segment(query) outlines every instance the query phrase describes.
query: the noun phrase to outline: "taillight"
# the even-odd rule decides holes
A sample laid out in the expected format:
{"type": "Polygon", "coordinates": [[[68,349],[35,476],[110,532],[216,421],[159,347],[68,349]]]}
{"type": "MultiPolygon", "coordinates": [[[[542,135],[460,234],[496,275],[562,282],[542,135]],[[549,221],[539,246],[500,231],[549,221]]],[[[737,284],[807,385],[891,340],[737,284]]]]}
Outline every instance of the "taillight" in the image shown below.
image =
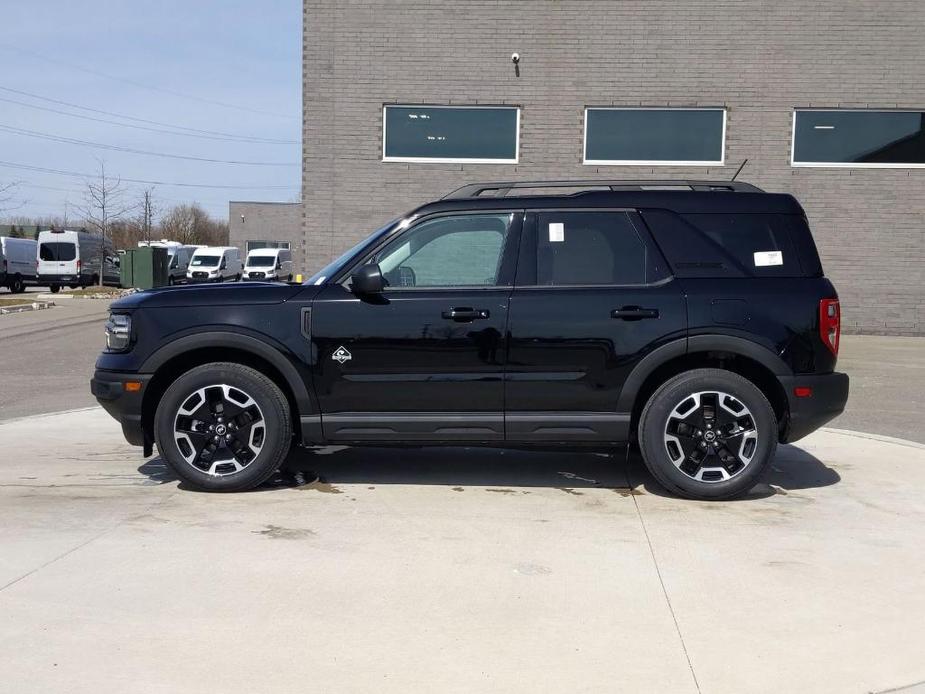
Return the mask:
{"type": "Polygon", "coordinates": [[[840,336],[840,308],[838,299],[822,299],[819,303],[819,329],[820,337],[824,343],[836,357],[838,353],[840,336]]]}
{"type": "Polygon", "coordinates": [[[76,262],[76,270],[77,274],[79,274],[81,270],[81,261],[78,259],[76,262]]]}

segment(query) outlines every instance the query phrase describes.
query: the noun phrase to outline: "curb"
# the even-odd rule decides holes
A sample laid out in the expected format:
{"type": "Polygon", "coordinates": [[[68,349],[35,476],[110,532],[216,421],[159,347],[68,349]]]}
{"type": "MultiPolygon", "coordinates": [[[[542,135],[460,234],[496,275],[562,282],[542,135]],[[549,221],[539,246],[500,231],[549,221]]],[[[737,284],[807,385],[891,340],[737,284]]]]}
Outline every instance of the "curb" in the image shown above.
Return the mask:
{"type": "Polygon", "coordinates": [[[44,310],[55,306],[55,303],[51,301],[41,301],[32,303],[3,307],[0,307],[0,315],[10,314],[36,310],[44,310]]]}
{"type": "Polygon", "coordinates": [[[69,299],[69,300],[74,298],[74,296],[62,293],[42,293],[37,295],[37,298],[47,300],[69,299]]]}
{"type": "Polygon", "coordinates": [[[102,406],[91,406],[51,412],[34,414],[6,419],[0,419],[0,427],[21,422],[28,420],[38,419],[68,414],[87,412],[95,410],[102,410],[102,406]]]}
{"type": "Polygon", "coordinates": [[[864,432],[826,427],[822,427],[820,431],[858,438],[866,439],[880,442],[887,443],[925,450],[925,444],[905,439],[864,432]]]}

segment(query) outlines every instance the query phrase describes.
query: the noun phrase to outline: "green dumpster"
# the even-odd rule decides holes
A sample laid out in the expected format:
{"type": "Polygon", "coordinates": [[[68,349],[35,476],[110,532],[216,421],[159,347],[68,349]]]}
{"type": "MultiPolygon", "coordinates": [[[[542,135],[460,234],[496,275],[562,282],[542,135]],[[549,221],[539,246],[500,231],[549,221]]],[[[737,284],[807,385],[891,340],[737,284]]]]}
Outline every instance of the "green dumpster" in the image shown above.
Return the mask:
{"type": "Polygon", "coordinates": [[[148,289],[168,284],[168,254],[166,248],[156,247],[144,247],[128,250],[121,256],[120,279],[120,285],[124,288],[132,287],[142,289],[148,289]]]}

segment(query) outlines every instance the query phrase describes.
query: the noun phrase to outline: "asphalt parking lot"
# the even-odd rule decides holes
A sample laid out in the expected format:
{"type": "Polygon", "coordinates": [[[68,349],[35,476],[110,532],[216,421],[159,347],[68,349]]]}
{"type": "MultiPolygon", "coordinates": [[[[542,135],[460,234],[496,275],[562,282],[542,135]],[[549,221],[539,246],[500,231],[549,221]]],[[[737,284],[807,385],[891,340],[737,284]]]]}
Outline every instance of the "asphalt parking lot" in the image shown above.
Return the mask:
{"type": "Polygon", "coordinates": [[[258,691],[406,691],[884,692],[924,685],[925,545],[925,446],[884,436],[923,440],[922,398],[925,340],[846,336],[839,365],[853,376],[850,408],[833,426],[779,452],[767,480],[742,501],[719,503],[688,502],[665,495],[634,456],[454,449],[325,449],[294,454],[299,466],[319,473],[321,481],[302,488],[270,488],[239,495],[208,495],[184,489],[156,456],[147,460],[125,443],[115,422],[92,404],[86,385],[101,343],[106,301],[72,300],[51,310],[0,317],[0,581],[0,690],[193,692],[258,691]]]}

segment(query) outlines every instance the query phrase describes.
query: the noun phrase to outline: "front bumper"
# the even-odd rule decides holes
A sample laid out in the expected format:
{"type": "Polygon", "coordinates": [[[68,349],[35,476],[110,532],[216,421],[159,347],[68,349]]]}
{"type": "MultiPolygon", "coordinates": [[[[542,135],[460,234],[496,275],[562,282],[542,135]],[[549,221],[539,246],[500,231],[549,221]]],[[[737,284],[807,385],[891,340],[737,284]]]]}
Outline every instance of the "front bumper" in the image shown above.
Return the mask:
{"type": "Polygon", "coordinates": [[[145,434],[142,416],[142,408],[143,400],[152,376],[151,374],[137,374],[96,369],[90,383],[91,392],[104,409],[121,424],[125,439],[133,446],[144,446],[146,456],[150,453],[153,442],[145,434]],[[142,383],[138,391],[127,391],[124,384],[129,381],[142,383]]]}
{"type": "Polygon", "coordinates": [[[835,372],[830,374],[818,375],[797,375],[790,377],[782,377],[780,381],[785,390],[789,403],[789,417],[781,433],[781,443],[791,443],[802,438],[816,430],[843,412],[847,401],[849,390],[849,379],[847,374],[835,372]],[[796,397],[795,388],[810,388],[812,394],[807,397],[796,397]]]}

